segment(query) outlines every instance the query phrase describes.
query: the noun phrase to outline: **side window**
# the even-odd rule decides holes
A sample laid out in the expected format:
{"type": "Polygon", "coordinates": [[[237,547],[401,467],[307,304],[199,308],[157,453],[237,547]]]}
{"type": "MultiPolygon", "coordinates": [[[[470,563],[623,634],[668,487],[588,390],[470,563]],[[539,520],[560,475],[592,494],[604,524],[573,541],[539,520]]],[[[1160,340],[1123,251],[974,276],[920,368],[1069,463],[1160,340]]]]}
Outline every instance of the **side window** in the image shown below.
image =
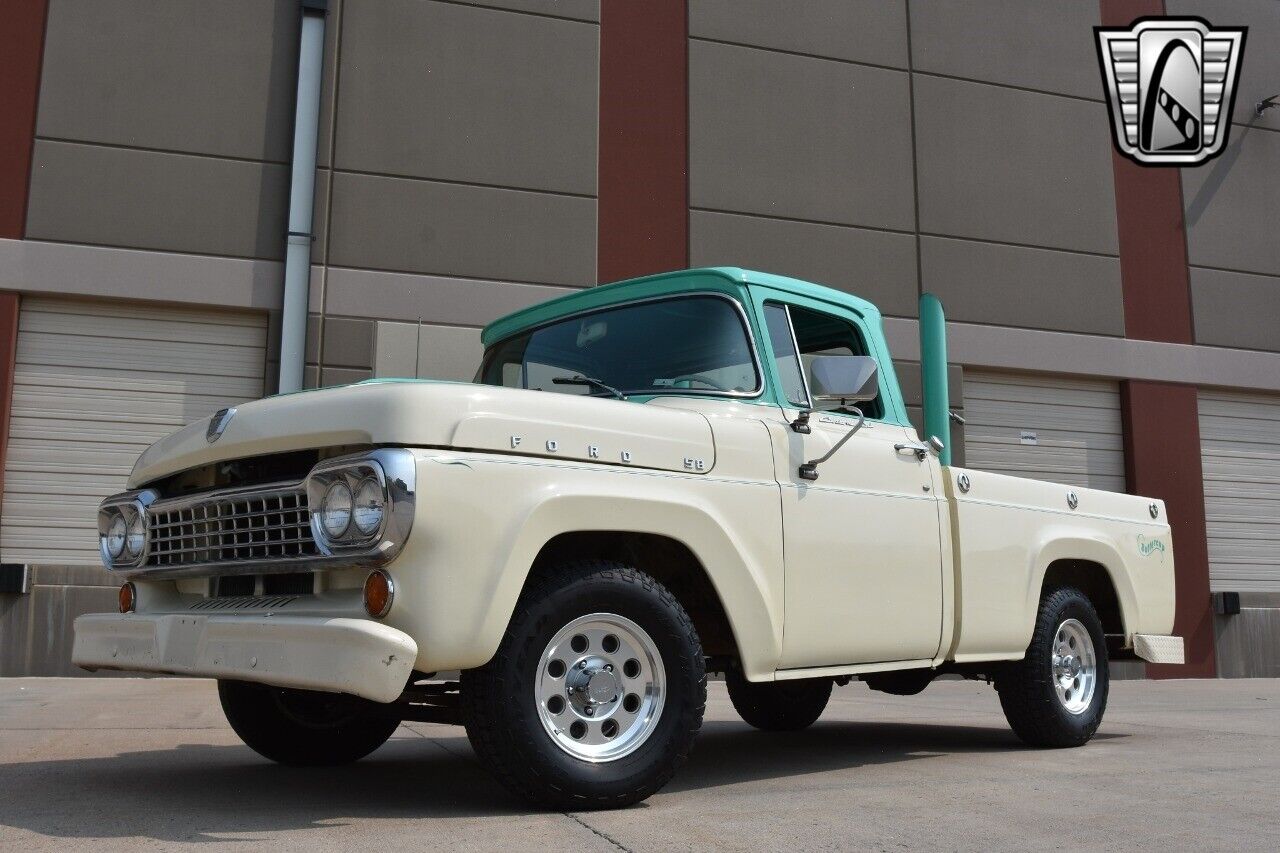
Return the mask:
{"type": "Polygon", "coordinates": [[[786,398],[791,405],[806,409],[809,405],[805,379],[801,372],[800,359],[796,349],[787,307],[776,303],[766,303],[764,311],[768,334],[772,348],[772,352],[782,384],[782,389],[786,398]]]}
{"type": "MultiPolygon", "coordinates": [[[[867,349],[856,327],[842,319],[800,307],[788,306],[802,365],[806,379],[812,382],[811,367],[814,357],[824,355],[869,355],[867,349]]],[[[857,406],[869,419],[879,419],[884,417],[883,401],[878,397],[857,406]]],[[[847,412],[836,403],[819,406],[829,411],[847,412]]]]}

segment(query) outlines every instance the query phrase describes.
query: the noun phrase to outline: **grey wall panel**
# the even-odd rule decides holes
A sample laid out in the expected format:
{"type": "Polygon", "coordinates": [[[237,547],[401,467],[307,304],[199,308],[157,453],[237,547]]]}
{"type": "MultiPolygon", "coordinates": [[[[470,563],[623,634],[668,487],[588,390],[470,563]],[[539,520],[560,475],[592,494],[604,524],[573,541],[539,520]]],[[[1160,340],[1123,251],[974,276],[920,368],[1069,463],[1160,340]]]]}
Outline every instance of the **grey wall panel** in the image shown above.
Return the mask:
{"type": "Polygon", "coordinates": [[[29,293],[122,298],[240,308],[267,309],[281,305],[283,266],[278,262],[22,240],[0,240],[0,286],[29,293]]]}
{"type": "Polygon", "coordinates": [[[908,80],[902,72],[694,40],[690,42],[690,197],[692,206],[836,223],[910,230],[914,225],[908,80]]]}
{"type": "Polygon", "coordinates": [[[330,263],[339,266],[585,286],[595,281],[596,203],[594,199],[512,190],[337,173],[333,179],[330,263]]]}
{"type": "Polygon", "coordinates": [[[921,262],[922,290],[934,292],[942,299],[949,320],[1112,335],[1124,335],[1123,297],[1118,259],[1056,250],[1036,249],[946,238],[921,237],[921,262]]]}
{"type": "Polygon", "coordinates": [[[884,314],[915,317],[917,306],[915,236],[898,233],[694,210],[690,212],[690,262],[692,266],[738,266],[806,279],[853,293],[876,303],[884,314]]]}
{"type": "Polygon", "coordinates": [[[693,36],[861,62],[905,68],[907,64],[906,12],[903,3],[895,0],[810,0],[800,3],[783,0],[689,0],[689,34],[693,36]]]}
{"type": "Polygon", "coordinates": [[[40,136],[279,161],[289,159],[297,62],[298,16],[296,0],[226,0],[213,6],[200,0],[119,0],[109,3],[54,0],[50,3],[37,127],[40,136]]]}
{"type": "MultiPolygon", "coordinates": [[[[1248,31],[1232,121],[1280,130],[1280,109],[1269,109],[1261,118],[1254,115],[1255,102],[1280,91],[1280,52],[1275,46],[1280,43],[1280,12],[1274,0],[1166,0],[1166,12],[1170,15],[1194,15],[1206,18],[1215,26],[1248,26],[1248,31]]],[[[1241,132],[1238,127],[1233,133],[1241,132]]]]}
{"type": "Polygon", "coordinates": [[[344,15],[335,162],[343,169],[587,194],[595,193],[598,95],[599,27],[593,24],[422,0],[389,0],[376,3],[349,3],[344,15]]]}
{"type": "Polygon", "coordinates": [[[598,21],[600,16],[600,0],[455,0],[453,1],[472,5],[504,9],[588,21],[598,21]]]}
{"type": "Polygon", "coordinates": [[[1280,351],[1280,277],[1251,275],[1192,267],[1190,271],[1196,343],[1212,345],[1280,351]]]}
{"type": "Polygon", "coordinates": [[[910,3],[912,63],[916,70],[1103,100],[1104,96],[1097,58],[1093,28],[1100,23],[1100,8],[1097,2],[1065,2],[1047,3],[1042,0],[985,0],[979,4],[968,0],[914,0],[910,3]]]}
{"type": "Polygon", "coordinates": [[[340,35],[343,0],[329,0],[326,19],[325,48],[322,78],[317,153],[317,164],[321,167],[331,166],[331,154],[333,138],[333,112],[336,93],[337,61],[340,50],[340,35]]]}
{"type": "Polygon", "coordinates": [[[1105,104],[986,85],[917,75],[915,85],[921,231],[931,233],[1111,254],[1117,253],[1112,147],[1105,104]]]}
{"type": "MultiPolygon", "coordinates": [[[[1280,275],[1280,240],[1276,237],[1280,216],[1280,133],[1266,130],[1235,127],[1227,148],[1220,157],[1203,166],[1183,170],[1183,194],[1188,230],[1188,252],[1192,264],[1280,275]]],[[[1280,78],[1274,88],[1280,91],[1280,78]]]]}
{"type": "Polygon", "coordinates": [[[374,367],[374,344],[375,328],[373,322],[365,320],[336,318],[330,317],[325,320],[323,332],[323,349],[321,361],[326,367],[341,367],[366,369],[374,367]]]}
{"type": "Polygon", "coordinates": [[[289,174],[287,166],[47,141],[35,144],[27,227],[28,238],[242,257],[279,258],[283,255],[289,174]]]}
{"type": "Polygon", "coordinates": [[[481,326],[501,316],[570,292],[565,288],[504,282],[334,268],[329,271],[327,286],[327,308],[330,315],[335,315],[407,321],[428,320],[444,324],[481,326]]]}
{"type": "Polygon", "coordinates": [[[1220,678],[1280,678],[1280,607],[1246,607],[1238,615],[1214,617],[1215,645],[1217,660],[1217,673],[1220,678]]]}

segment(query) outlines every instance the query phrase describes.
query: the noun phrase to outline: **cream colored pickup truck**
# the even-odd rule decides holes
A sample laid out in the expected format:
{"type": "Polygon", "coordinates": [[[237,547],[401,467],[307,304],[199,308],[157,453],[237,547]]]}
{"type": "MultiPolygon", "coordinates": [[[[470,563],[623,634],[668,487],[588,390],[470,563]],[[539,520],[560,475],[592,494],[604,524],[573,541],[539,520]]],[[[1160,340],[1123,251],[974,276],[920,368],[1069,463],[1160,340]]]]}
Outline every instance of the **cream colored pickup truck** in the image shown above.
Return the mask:
{"type": "MultiPolygon", "coordinates": [[[[228,721],[249,747],[291,765],[357,760],[383,744],[403,719],[462,723],[480,759],[515,793],[557,808],[613,807],[642,800],[664,785],[688,753],[703,719],[707,672],[723,672],[733,704],[747,723],[764,730],[800,729],[818,720],[835,685],[861,678],[871,689],[912,695],[942,673],[993,681],[1012,729],[1027,743],[1049,747],[1084,745],[1099,726],[1107,700],[1109,656],[1180,663],[1183,641],[1173,636],[1174,556],[1162,501],[949,467],[944,425],[923,441],[909,422],[875,306],[844,293],[791,279],[733,269],[702,269],[661,275],[578,292],[499,320],[484,330],[485,353],[474,384],[389,379],[268,398],[222,412],[159,441],[138,458],[126,492],[103,501],[98,518],[103,560],[122,580],[119,612],[77,619],[74,661],[84,667],[216,677],[228,721]]],[[[945,425],[945,354],[925,344],[926,408],[945,425]]]]}

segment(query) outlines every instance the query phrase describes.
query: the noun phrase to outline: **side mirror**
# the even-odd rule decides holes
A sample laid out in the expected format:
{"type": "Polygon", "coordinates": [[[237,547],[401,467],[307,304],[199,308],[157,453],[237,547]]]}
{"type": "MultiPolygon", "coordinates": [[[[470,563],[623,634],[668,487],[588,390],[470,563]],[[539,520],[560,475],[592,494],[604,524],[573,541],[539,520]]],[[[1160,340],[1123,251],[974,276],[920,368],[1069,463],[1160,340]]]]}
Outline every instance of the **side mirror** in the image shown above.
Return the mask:
{"type": "Polygon", "coordinates": [[[874,358],[867,356],[815,356],[810,363],[811,392],[816,401],[863,402],[873,400],[878,394],[878,365],[874,358]]]}

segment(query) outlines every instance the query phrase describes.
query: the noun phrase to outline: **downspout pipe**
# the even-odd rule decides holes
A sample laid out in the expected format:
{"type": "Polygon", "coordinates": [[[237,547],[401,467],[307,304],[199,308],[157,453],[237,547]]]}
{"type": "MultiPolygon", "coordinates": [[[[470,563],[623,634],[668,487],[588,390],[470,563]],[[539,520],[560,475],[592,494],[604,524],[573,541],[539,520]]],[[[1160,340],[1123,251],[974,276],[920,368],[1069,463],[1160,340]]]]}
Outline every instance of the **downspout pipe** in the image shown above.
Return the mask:
{"type": "Polygon", "coordinates": [[[301,390],[303,383],[308,310],[315,180],[327,4],[327,0],[300,0],[301,22],[288,225],[285,252],[284,286],[278,392],[285,393],[301,390]]]}
{"type": "Polygon", "coordinates": [[[923,293],[919,300],[919,320],[925,440],[936,437],[943,441],[943,448],[939,455],[941,464],[950,466],[952,457],[951,448],[949,393],[947,377],[948,362],[944,311],[941,301],[933,293],[923,293]]]}

